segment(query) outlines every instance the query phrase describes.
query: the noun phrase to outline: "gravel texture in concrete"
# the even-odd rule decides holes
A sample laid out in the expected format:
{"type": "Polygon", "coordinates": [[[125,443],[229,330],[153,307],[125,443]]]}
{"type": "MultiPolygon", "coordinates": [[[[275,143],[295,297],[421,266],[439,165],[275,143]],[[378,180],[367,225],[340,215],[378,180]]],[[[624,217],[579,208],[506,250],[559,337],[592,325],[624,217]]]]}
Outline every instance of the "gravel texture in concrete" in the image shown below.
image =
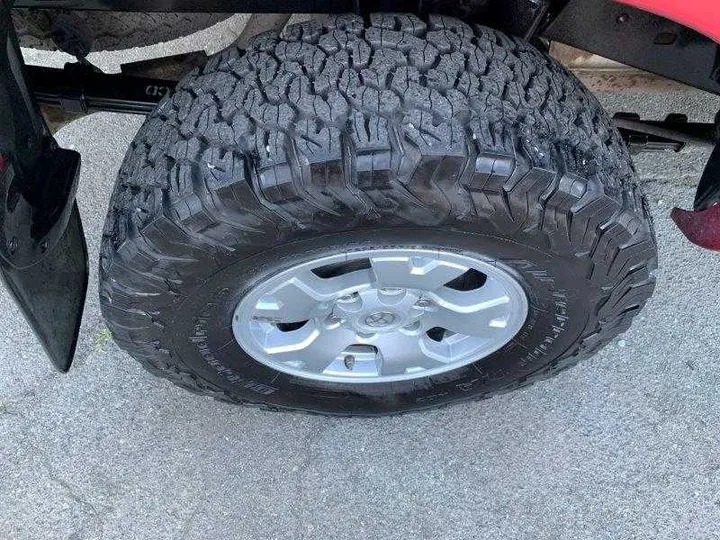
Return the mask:
{"type": "MultiPolygon", "coordinates": [[[[84,159],[79,202],[88,237],[92,275],[83,335],[75,367],[66,376],[55,373],[7,293],[0,289],[0,435],[0,538],[9,540],[212,539],[449,539],[693,539],[720,538],[720,377],[719,256],[689,246],[667,216],[674,205],[690,206],[693,193],[687,183],[701,171],[703,155],[643,156],[639,166],[655,219],[660,251],[657,294],[630,330],[592,359],[546,382],[483,402],[397,418],[373,419],[329,419],[291,414],[274,414],[217,403],[188,393],[149,375],[109,340],[98,311],[96,262],[103,219],[116,172],[141,119],[101,113],[68,125],[57,135],[61,144],[81,151],[84,159]]],[[[610,110],[638,110],[650,117],[687,107],[692,113],[711,117],[718,108],[717,99],[692,94],[603,96],[610,110]]]]}

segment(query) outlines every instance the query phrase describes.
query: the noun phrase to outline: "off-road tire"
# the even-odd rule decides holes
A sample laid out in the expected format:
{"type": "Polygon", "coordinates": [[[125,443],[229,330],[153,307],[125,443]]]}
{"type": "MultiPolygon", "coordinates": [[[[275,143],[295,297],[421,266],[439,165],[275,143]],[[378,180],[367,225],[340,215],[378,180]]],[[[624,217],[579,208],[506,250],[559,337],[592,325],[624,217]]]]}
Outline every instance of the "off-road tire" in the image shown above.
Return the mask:
{"type": "MultiPolygon", "coordinates": [[[[93,34],[93,51],[104,51],[119,50],[151,45],[168,41],[200,31],[228,18],[229,14],[197,13],[161,13],[90,11],[73,11],[72,14],[83,21],[87,30],[93,34]]],[[[57,10],[14,9],[13,20],[17,31],[21,46],[43,50],[56,50],[56,46],[51,36],[52,22],[59,14],[68,12],[57,10]]]]}
{"type": "Polygon", "coordinates": [[[656,248],[651,222],[624,143],[597,100],[557,62],[525,42],[481,26],[470,26],[453,18],[377,14],[367,24],[357,16],[332,17],[324,27],[309,23],[288,27],[282,36],[261,35],[246,53],[232,48],[217,55],[201,70],[190,74],[144,123],[122,165],[104,233],[100,268],[102,309],[116,342],[152,372],[196,392],[232,402],[325,413],[371,415],[416,410],[505,392],[555,374],[598,350],[626,329],[653,291],[656,248]],[[490,256],[516,271],[531,301],[527,324],[507,346],[478,362],[437,377],[382,384],[352,385],[305,380],[270,369],[249,357],[233,339],[230,323],[235,306],[254,283],[308,257],[348,250],[392,246],[435,247],[490,256]]]}

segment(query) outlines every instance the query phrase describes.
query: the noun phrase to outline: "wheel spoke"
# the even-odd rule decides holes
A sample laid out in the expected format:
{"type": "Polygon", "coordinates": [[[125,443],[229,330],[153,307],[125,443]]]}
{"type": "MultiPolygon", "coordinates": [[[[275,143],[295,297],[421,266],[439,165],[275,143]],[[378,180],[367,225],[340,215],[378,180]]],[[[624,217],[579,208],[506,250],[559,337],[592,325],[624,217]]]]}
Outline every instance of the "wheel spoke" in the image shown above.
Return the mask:
{"type": "Polygon", "coordinates": [[[423,340],[423,346],[425,354],[436,361],[443,364],[449,364],[472,351],[481,347],[485,340],[476,336],[472,336],[460,334],[453,334],[437,342],[429,339],[423,340]]]}
{"type": "Polygon", "coordinates": [[[499,330],[505,330],[512,312],[512,304],[511,299],[507,292],[497,281],[489,279],[483,286],[478,289],[470,291],[459,291],[446,289],[430,296],[436,303],[426,314],[426,328],[439,327],[459,334],[483,337],[490,337],[499,330]]]}
{"type": "Polygon", "coordinates": [[[260,298],[256,304],[254,316],[259,319],[263,319],[273,322],[296,322],[303,321],[329,313],[332,309],[331,302],[338,297],[350,291],[362,290],[370,286],[371,276],[367,270],[353,272],[340,276],[324,279],[307,270],[291,277],[269,293],[260,298]]]}
{"type": "Polygon", "coordinates": [[[384,376],[402,375],[416,371],[436,368],[442,365],[442,362],[427,355],[423,343],[426,338],[423,333],[410,334],[399,331],[391,334],[380,335],[373,343],[377,348],[382,359],[380,374],[384,376]]]}
{"type": "Polygon", "coordinates": [[[355,332],[342,327],[330,328],[321,328],[312,320],[302,328],[291,332],[283,332],[273,325],[263,323],[265,352],[274,360],[291,368],[299,368],[316,373],[321,373],[336,360],[340,353],[355,342],[355,332]]]}
{"type": "Polygon", "coordinates": [[[419,289],[427,291],[432,291],[440,288],[450,281],[460,276],[467,271],[468,267],[454,262],[442,260],[439,256],[429,255],[405,256],[395,256],[389,255],[371,257],[370,261],[373,273],[376,279],[376,285],[382,287],[399,287],[419,289]]]}

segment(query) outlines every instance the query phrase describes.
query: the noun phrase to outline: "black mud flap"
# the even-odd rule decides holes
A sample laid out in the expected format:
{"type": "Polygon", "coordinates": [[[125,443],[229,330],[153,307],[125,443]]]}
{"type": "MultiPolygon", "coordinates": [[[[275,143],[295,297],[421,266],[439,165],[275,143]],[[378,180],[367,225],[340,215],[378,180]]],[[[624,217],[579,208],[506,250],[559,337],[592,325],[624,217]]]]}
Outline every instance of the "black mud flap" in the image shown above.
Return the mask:
{"type": "Polygon", "coordinates": [[[10,15],[10,1],[0,0],[0,273],[54,364],[60,371],[68,371],[73,358],[79,330],[88,281],[87,248],[75,199],[80,165],[80,155],[76,152],[59,148],[50,133],[26,84],[23,73],[24,67],[10,15]]]}
{"type": "Polygon", "coordinates": [[[60,371],[67,372],[72,362],[77,342],[88,283],[88,265],[85,239],[77,206],[74,205],[66,228],[62,237],[40,262],[28,268],[18,269],[6,264],[0,265],[5,283],[13,295],[53,363],[60,371]]]}

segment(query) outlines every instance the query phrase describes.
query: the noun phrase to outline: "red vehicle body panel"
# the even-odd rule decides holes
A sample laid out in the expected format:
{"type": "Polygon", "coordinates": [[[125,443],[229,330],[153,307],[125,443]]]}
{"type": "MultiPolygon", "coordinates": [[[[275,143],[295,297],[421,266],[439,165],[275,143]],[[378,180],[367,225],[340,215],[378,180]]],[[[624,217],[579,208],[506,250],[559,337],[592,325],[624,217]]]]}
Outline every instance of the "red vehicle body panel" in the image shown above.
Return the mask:
{"type": "Polygon", "coordinates": [[[708,209],[701,211],[688,211],[677,208],[672,209],[671,217],[689,241],[705,249],[716,251],[720,251],[720,205],[715,205],[708,209]]]}
{"type": "Polygon", "coordinates": [[[720,0],[617,0],[621,3],[656,14],[684,25],[705,35],[720,43],[720,0]]]}

